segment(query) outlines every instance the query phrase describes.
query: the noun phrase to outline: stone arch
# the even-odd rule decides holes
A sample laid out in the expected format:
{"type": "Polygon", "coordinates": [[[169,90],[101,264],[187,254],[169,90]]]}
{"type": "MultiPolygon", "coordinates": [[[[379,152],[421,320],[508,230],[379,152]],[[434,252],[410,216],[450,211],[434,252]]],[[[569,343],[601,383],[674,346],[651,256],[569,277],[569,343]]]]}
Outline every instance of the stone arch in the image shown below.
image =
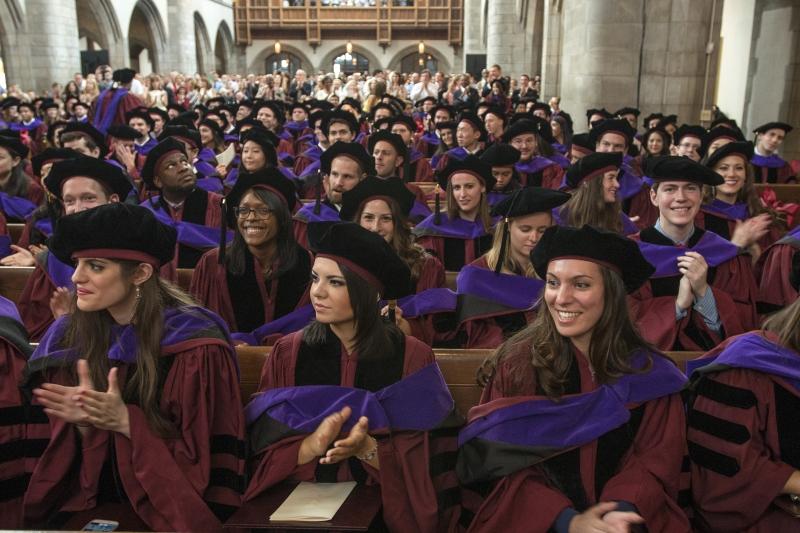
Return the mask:
{"type": "Polygon", "coordinates": [[[214,56],[207,28],[202,16],[199,12],[195,12],[193,17],[194,23],[195,46],[196,52],[197,71],[202,74],[208,75],[213,68],[214,56]]]}
{"type": "Polygon", "coordinates": [[[233,44],[233,38],[226,21],[222,20],[217,29],[214,48],[215,67],[218,74],[227,73],[231,66],[230,62],[232,58],[233,44]]]}
{"type": "MultiPolygon", "coordinates": [[[[317,66],[315,70],[321,70],[325,72],[331,72],[333,67],[333,60],[346,53],[346,46],[341,45],[335,47],[326,54],[317,66]]],[[[353,43],[353,52],[360,54],[369,60],[369,70],[371,71],[383,68],[383,64],[373,52],[367,48],[361,46],[353,43]]]]}
{"type": "MultiPolygon", "coordinates": [[[[438,63],[438,70],[445,73],[448,73],[452,72],[452,66],[448,60],[446,55],[437,47],[425,43],[425,53],[432,55],[435,57],[438,63]]],[[[413,44],[400,49],[395,53],[388,65],[389,70],[399,70],[401,62],[408,55],[418,53],[418,44],[413,44]]]]}
{"type": "MultiPolygon", "coordinates": [[[[274,45],[270,44],[262,49],[254,58],[248,67],[248,73],[264,74],[265,59],[274,53],[274,45]]],[[[312,73],[315,70],[314,65],[305,53],[297,47],[287,44],[281,41],[281,46],[282,52],[288,52],[300,59],[302,69],[312,73]]]]}
{"type": "Polygon", "coordinates": [[[33,80],[30,61],[26,59],[27,55],[17,52],[24,50],[28,47],[26,26],[23,12],[17,0],[0,0],[0,49],[6,80],[6,87],[11,84],[17,84],[24,88],[29,88],[33,86],[33,80]]]}
{"type": "MultiPolygon", "coordinates": [[[[126,54],[124,48],[124,35],[114,7],[109,0],[75,0],[78,17],[78,28],[79,38],[86,39],[87,43],[96,43],[96,47],[86,48],[87,51],[93,51],[104,50],[108,52],[108,58],[107,63],[118,67],[126,64],[126,54]]],[[[86,66],[82,59],[82,68],[86,66]]]]}
{"type": "Polygon", "coordinates": [[[149,52],[150,69],[154,72],[160,72],[161,62],[165,59],[167,38],[164,23],[158,8],[152,0],[139,0],[133,8],[128,29],[128,54],[133,68],[140,70],[145,66],[140,64],[141,51],[145,49],[149,52]],[[132,27],[139,31],[131,31],[132,27]]]}

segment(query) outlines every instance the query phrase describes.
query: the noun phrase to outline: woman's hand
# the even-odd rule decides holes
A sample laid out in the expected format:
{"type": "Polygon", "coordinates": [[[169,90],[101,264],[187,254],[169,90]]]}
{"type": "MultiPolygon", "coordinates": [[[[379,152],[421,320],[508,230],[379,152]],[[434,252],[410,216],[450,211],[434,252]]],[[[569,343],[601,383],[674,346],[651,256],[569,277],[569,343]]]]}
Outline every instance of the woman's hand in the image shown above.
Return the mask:
{"type": "Polygon", "coordinates": [[[333,447],[326,451],[325,457],[320,458],[320,464],[334,464],[355,456],[362,456],[367,453],[376,446],[375,439],[369,436],[368,431],[368,421],[367,417],[362,416],[350,431],[347,437],[333,443],[333,447]]]}
{"type": "MultiPolygon", "coordinates": [[[[111,368],[108,377],[108,388],[106,392],[84,389],[75,394],[74,399],[87,416],[86,421],[97,428],[117,432],[130,438],[130,430],[129,415],[127,407],[123,400],[118,384],[118,368],[111,368]]],[[[85,371],[88,375],[88,364],[82,359],[79,363],[79,374],[81,362],[85,367],[85,371]]]]}
{"type": "Polygon", "coordinates": [[[90,425],[89,416],[76,399],[84,391],[92,390],[93,386],[88,369],[88,363],[84,360],[79,360],[77,365],[79,384],[75,387],[68,387],[51,383],[46,383],[33,391],[35,398],[44,408],[46,414],[60,418],[66,422],[84,426],[90,425]]]}
{"type": "Polygon", "coordinates": [[[644,519],[636,513],[615,511],[618,505],[614,502],[602,502],[591,507],[582,513],[575,516],[569,524],[569,533],[595,532],[614,533],[629,533],[631,525],[644,523],[644,519]]]}
{"type": "Polygon", "coordinates": [[[772,223],[772,218],[767,212],[742,221],[737,221],[736,226],[731,237],[731,242],[741,248],[748,248],[767,234],[772,223]]]}
{"type": "MultiPolygon", "coordinates": [[[[406,335],[412,335],[410,323],[405,319],[403,317],[403,313],[401,308],[396,305],[394,309],[395,315],[395,323],[400,330],[406,335]]],[[[388,317],[389,313],[389,306],[388,304],[381,309],[381,316],[388,317]]]]}
{"type": "Polygon", "coordinates": [[[5,266],[36,266],[34,254],[22,247],[15,245],[11,245],[10,248],[14,253],[0,259],[0,265],[5,266]]]}
{"type": "Polygon", "coordinates": [[[345,407],[340,411],[332,414],[325,418],[313,433],[304,439],[298,452],[298,465],[306,464],[317,458],[325,455],[331,443],[338,437],[341,432],[341,428],[352,412],[350,407],[345,407]]]}
{"type": "Polygon", "coordinates": [[[52,294],[49,303],[52,314],[55,320],[60,317],[69,313],[71,308],[71,295],[68,289],[64,287],[58,287],[52,294]]]}

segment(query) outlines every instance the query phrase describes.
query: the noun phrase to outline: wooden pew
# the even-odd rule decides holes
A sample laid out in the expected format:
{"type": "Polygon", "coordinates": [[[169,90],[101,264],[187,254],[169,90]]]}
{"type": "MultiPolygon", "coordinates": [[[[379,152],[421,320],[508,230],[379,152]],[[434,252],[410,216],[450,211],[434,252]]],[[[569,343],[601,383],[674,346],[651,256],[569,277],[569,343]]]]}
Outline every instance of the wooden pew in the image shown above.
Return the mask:
{"type": "Polygon", "coordinates": [[[705,352],[695,351],[674,351],[672,352],[666,352],[667,357],[668,356],[675,362],[682,372],[686,372],[686,362],[695,359],[701,356],[705,352]]]}
{"type": "Polygon", "coordinates": [[[240,390],[243,404],[247,403],[252,395],[258,390],[261,372],[264,362],[271,351],[271,347],[261,346],[237,346],[236,352],[239,363],[240,371],[240,390]]]}
{"type": "Polygon", "coordinates": [[[0,266],[0,294],[17,304],[27,282],[28,277],[31,275],[35,267],[0,266]]]}
{"type": "Polygon", "coordinates": [[[757,183],[755,186],[759,196],[766,187],[772,188],[775,192],[776,196],[779,201],[786,202],[800,203],[800,184],[769,184],[757,183]]]}
{"type": "Polygon", "coordinates": [[[7,231],[12,243],[17,244],[23,231],[25,224],[21,223],[7,223],[7,231]]]}

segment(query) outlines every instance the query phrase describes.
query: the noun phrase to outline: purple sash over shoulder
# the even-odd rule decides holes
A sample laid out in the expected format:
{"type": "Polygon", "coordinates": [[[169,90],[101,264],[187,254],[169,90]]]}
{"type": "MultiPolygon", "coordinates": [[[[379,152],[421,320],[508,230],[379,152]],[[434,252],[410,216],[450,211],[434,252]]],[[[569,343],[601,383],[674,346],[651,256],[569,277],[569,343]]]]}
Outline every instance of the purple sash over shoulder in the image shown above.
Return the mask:
{"type": "Polygon", "coordinates": [[[312,322],[315,318],[315,313],[312,305],[308,304],[285,315],[277,319],[271,321],[257,328],[250,333],[242,332],[232,333],[231,336],[234,340],[247,343],[249,345],[254,346],[262,344],[263,340],[268,337],[275,334],[287,335],[300,330],[312,322]]]}
{"type": "Polygon", "coordinates": [[[215,152],[211,149],[204,146],[197,154],[197,159],[206,162],[216,164],[216,156],[215,152]]]}
{"type": "Polygon", "coordinates": [[[294,121],[289,121],[285,123],[284,127],[295,135],[301,132],[309,126],[308,121],[307,120],[298,122],[294,121]]]}
{"type": "Polygon", "coordinates": [[[48,237],[52,236],[53,230],[52,220],[48,217],[37,220],[32,226],[39,231],[44,235],[48,237]]]}
{"type": "Polygon", "coordinates": [[[47,252],[44,259],[45,263],[43,266],[47,275],[56,287],[65,287],[71,290],[75,287],[71,279],[71,278],[75,270],[72,265],[64,263],[51,253],[47,252]]]}
{"type": "Polygon", "coordinates": [[[571,164],[570,160],[565,157],[561,152],[557,151],[552,155],[546,158],[558,164],[561,168],[566,170],[571,164]]]}
{"type": "MultiPolygon", "coordinates": [[[[173,220],[169,215],[158,203],[158,196],[154,196],[151,200],[146,200],[139,205],[152,211],[159,221],[176,229],[177,233],[177,239],[179,243],[194,248],[202,250],[209,249],[219,246],[220,233],[218,228],[213,228],[189,222],[173,220]]],[[[234,232],[229,230],[227,231],[226,242],[230,242],[233,238],[234,232]]]]}
{"type": "Polygon", "coordinates": [[[629,199],[638,194],[642,191],[643,183],[642,179],[628,172],[623,170],[618,177],[620,187],[617,193],[621,201],[629,199]]]}
{"type": "Polygon", "coordinates": [[[154,137],[150,137],[147,142],[142,145],[135,144],[135,149],[138,154],[145,156],[159,143],[154,137]]]}
{"type": "Polygon", "coordinates": [[[96,129],[105,135],[108,129],[111,125],[113,121],[120,102],[125,95],[128,94],[128,90],[123,88],[107,89],[101,92],[98,98],[98,112],[94,118],[94,125],[96,129]],[[113,95],[104,108],[102,105],[106,96],[109,91],[113,91],[113,95]]]}
{"type": "Polygon", "coordinates": [[[523,311],[534,309],[545,284],[542,280],[515,275],[499,273],[472,265],[467,265],[462,268],[457,277],[456,282],[457,287],[456,292],[459,296],[466,295],[476,296],[480,298],[502,304],[510,310],[523,311]]]}
{"type": "MultiPolygon", "coordinates": [[[[414,318],[425,315],[430,314],[454,311],[457,305],[457,298],[456,293],[449,289],[445,288],[431,288],[416,294],[407,296],[398,300],[397,305],[403,312],[404,318],[414,318]]],[[[386,304],[381,302],[381,306],[386,304]]]]}
{"type": "Polygon", "coordinates": [[[314,174],[320,171],[321,162],[318,158],[317,160],[311,162],[301,173],[298,177],[300,180],[305,181],[309,177],[314,174]]]}
{"type": "Polygon", "coordinates": [[[416,199],[409,214],[409,219],[413,221],[422,220],[428,217],[432,214],[431,210],[426,203],[421,202],[416,199]]]}
{"type": "Polygon", "coordinates": [[[465,240],[478,238],[487,234],[483,228],[483,224],[479,221],[471,222],[458,218],[452,221],[447,217],[446,213],[440,213],[441,220],[441,224],[437,225],[434,222],[435,215],[431,215],[422,221],[414,227],[413,232],[417,237],[430,236],[438,236],[442,237],[463,239],[465,240]]]}
{"type": "Polygon", "coordinates": [[[23,220],[30,216],[37,206],[25,198],[10,195],[4,192],[0,192],[0,208],[7,217],[23,220]]]}
{"type": "MultiPolygon", "coordinates": [[[[610,384],[602,385],[590,392],[565,396],[557,403],[547,399],[534,399],[530,397],[521,397],[519,402],[500,408],[470,422],[459,434],[459,447],[475,439],[521,446],[548,448],[566,448],[579,447],[592,441],[627,422],[630,418],[629,405],[648,401],[679,392],[684,387],[686,378],[673,363],[664,357],[652,354],[653,365],[649,371],[643,374],[626,374],[610,384]]],[[[645,354],[640,352],[633,357],[633,368],[642,368],[645,363],[645,354]]],[[[507,402],[507,398],[488,403],[501,402],[507,402]]]]}
{"type": "Polygon", "coordinates": [[[437,136],[435,132],[429,132],[427,131],[421,135],[420,140],[424,142],[428,145],[437,146],[441,143],[441,139],[437,136]]]}
{"type": "Polygon", "coordinates": [[[759,167],[774,168],[781,168],[787,165],[788,163],[776,154],[768,156],[758,155],[760,154],[754,154],[751,160],[752,164],[759,167]]]}
{"type": "Polygon", "coordinates": [[[12,301],[4,297],[0,296],[0,317],[5,317],[13,319],[18,322],[23,323],[16,305],[12,301]]]}
{"type": "MultiPolygon", "coordinates": [[[[202,338],[222,339],[231,347],[228,354],[239,369],[226,324],[218,315],[202,307],[184,307],[182,308],[169,308],[164,311],[164,330],[160,345],[163,350],[187,340],[202,338]]],[[[76,361],[80,355],[73,347],[64,347],[62,342],[69,323],[69,314],[57,319],[46,332],[30,359],[31,363],[39,359],[76,361]]],[[[109,360],[133,364],[136,360],[138,349],[135,325],[115,325],[111,327],[111,341],[108,355],[109,360]]]]}
{"type": "Polygon", "coordinates": [[[774,244],[787,244],[795,247],[800,249],[800,226],[798,226],[793,229],[787,233],[779,240],[774,244]]]}
{"type": "Polygon", "coordinates": [[[504,199],[508,198],[509,194],[497,192],[489,192],[487,196],[488,203],[490,207],[492,207],[504,199]]]}
{"type": "Polygon", "coordinates": [[[734,204],[729,204],[716,198],[710,203],[702,206],[701,210],[730,220],[746,220],[749,216],[749,212],[747,204],[743,202],[738,202],[734,204]]]}
{"type": "Polygon", "coordinates": [[[317,222],[336,222],[340,221],[339,212],[334,208],[324,203],[320,203],[320,213],[315,215],[314,211],[315,203],[308,203],[295,213],[294,218],[308,223],[317,222]]]}
{"type": "Polygon", "coordinates": [[[660,245],[639,241],[637,243],[646,260],[652,264],[656,269],[655,273],[650,277],[655,278],[670,277],[680,275],[677,265],[677,257],[684,255],[688,251],[694,251],[703,256],[709,266],[715,267],[739,255],[739,249],[729,241],[710,231],[706,231],[698,243],[693,248],[683,248],[675,246],[660,245]]]}
{"type": "Polygon", "coordinates": [[[785,379],[800,393],[800,354],[779,344],[777,344],[757,333],[752,332],[738,336],[734,339],[715,357],[700,358],[687,362],[687,372],[690,376],[695,370],[702,368],[704,373],[724,370],[728,368],[735,368],[746,369],[777,376],[785,379]]]}
{"type": "Polygon", "coordinates": [[[221,193],[224,189],[223,183],[218,177],[212,176],[213,177],[198,178],[196,181],[196,186],[199,188],[209,192],[221,193]]]}
{"type": "Polygon", "coordinates": [[[550,166],[557,165],[557,163],[545,157],[536,156],[525,162],[519,162],[515,164],[515,169],[519,172],[525,174],[535,174],[550,166]]]}
{"type": "Polygon", "coordinates": [[[437,363],[433,363],[399,381],[375,392],[349,387],[321,385],[286,387],[269,390],[255,397],[245,408],[245,418],[248,426],[264,415],[298,433],[312,433],[326,417],[349,405],[353,412],[343,426],[343,431],[349,431],[362,415],[368,417],[371,431],[391,430],[426,431],[438,427],[454,409],[454,403],[437,363]]]}
{"type": "Polygon", "coordinates": [[[11,244],[12,244],[10,236],[6,235],[0,235],[0,257],[4,257],[11,254],[11,244]]]}

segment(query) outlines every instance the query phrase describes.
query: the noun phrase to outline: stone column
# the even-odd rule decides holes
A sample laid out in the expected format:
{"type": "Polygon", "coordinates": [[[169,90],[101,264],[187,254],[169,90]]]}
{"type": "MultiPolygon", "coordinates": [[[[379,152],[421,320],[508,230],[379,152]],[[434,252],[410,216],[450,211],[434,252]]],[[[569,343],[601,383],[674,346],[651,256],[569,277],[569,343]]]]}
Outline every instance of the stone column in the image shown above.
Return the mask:
{"type": "Polygon", "coordinates": [[[487,52],[487,67],[497,63],[502,67],[504,76],[517,77],[528,69],[523,67],[524,60],[525,40],[524,33],[517,22],[519,18],[519,14],[516,9],[517,0],[489,0],[488,5],[486,54],[487,52]]]}
{"type": "MultiPolygon", "coordinates": [[[[80,71],[80,51],[75,0],[28,0],[26,7],[26,17],[28,29],[35,37],[29,41],[31,77],[36,91],[48,90],[53,82],[65,83],[72,78],[73,74],[80,71]]],[[[20,51],[8,50],[12,54],[20,51]]]]}
{"type": "Polygon", "coordinates": [[[198,69],[196,54],[194,19],[195,3],[191,0],[168,0],[168,11],[165,23],[168,30],[166,53],[162,60],[161,70],[165,72],[175,70],[192,76],[198,69]]]}

